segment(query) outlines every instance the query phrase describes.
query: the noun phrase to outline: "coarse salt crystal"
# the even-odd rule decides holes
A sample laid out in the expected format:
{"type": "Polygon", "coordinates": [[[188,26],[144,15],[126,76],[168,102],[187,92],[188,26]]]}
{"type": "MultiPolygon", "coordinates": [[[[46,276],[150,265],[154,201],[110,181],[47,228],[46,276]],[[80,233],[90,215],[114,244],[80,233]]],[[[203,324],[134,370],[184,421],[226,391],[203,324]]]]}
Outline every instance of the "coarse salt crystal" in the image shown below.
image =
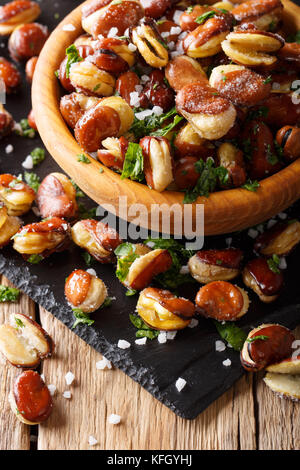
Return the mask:
{"type": "Polygon", "coordinates": [[[181,392],[181,390],[185,387],[187,382],[182,378],[178,378],[175,385],[178,391],[181,392]]]}
{"type": "Polygon", "coordinates": [[[179,26],[175,27],[173,27],[175,26],[171,27],[170,31],[170,35],[179,35],[182,31],[180,27],[179,26]]]}
{"type": "Polygon", "coordinates": [[[135,91],[136,92],[131,92],[130,95],[130,105],[135,107],[139,107],[140,105],[140,100],[139,93],[135,91]]]}
{"type": "Polygon", "coordinates": [[[228,238],[226,238],[225,241],[227,246],[230,246],[232,243],[232,238],[230,237],[228,238]]]}
{"type": "Polygon", "coordinates": [[[182,55],[182,52],[175,50],[177,51],[172,51],[170,55],[171,55],[171,58],[174,58],[182,55]]]}
{"type": "Polygon", "coordinates": [[[231,365],[231,360],[229,359],[227,359],[223,361],[222,364],[226,367],[230,367],[231,365]]]}
{"type": "Polygon", "coordinates": [[[159,116],[163,114],[163,108],[162,108],[159,106],[154,106],[152,110],[155,115],[159,116]]]}
{"type": "Polygon", "coordinates": [[[166,332],[160,332],[158,336],[158,338],[157,338],[159,343],[163,344],[167,342],[167,337],[166,332]]]}
{"type": "Polygon", "coordinates": [[[56,386],[52,384],[50,384],[47,386],[51,396],[55,396],[54,395],[56,391],[56,386]]]}
{"type": "Polygon", "coordinates": [[[155,243],[151,241],[149,241],[148,243],[147,241],[147,246],[151,248],[153,248],[155,245],[155,243]]]}
{"type": "Polygon", "coordinates": [[[183,13],[184,12],[180,10],[176,10],[174,13],[173,17],[173,21],[177,24],[179,25],[180,23],[180,17],[181,17],[183,13]]]}
{"type": "Polygon", "coordinates": [[[223,352],[226,348],[226,346],[222,341],[218,340],[215,343],[215,350],[218,352],[223,352]]]}
{"type": "Polygon", "coordinates": [[[127,349],[131,347],[131,345],[128,341],[120,339],[118,342],[117,346],[121,349],[127,349]]]}
{"type": "Polygon", "coordinates": [[[70,23],[71,24],[67,24],[63,26],[62,30],[65,31],[75,31],[75,29],[76,29],[74,25],[70,23]]]}
{"type": "Polygon", "coordinates": [[[96,363],[96,368],[99,370],[104,370],[105,368],[110,369],[112,369],[112,365],[110,361],[103,356],[101,360],[96,363]]]}
{"type": "Polygon", "coordinates": [[[108,418],[108,422],[115,425],[120,423],[121,421],[121,416],[120,416],[116,414],[111,414],[108,418]]]}
{"type": "Polygon", "coordinates": [[[147,341],[147,339],[145,336],[144,338],[140,338],[135,340],[135,343],[138,345],[145,345],[147,341]]]}
{"type": "Polygon", "coordinates": [[[170,32],[166,31],[167,32],[162,32],[161,34],[162,38],[166,38],[170,36],[170,32]]]}
{"type": "Polygon", "coordinates": [[[199,322],[197,319],[193,318],[192,317],[190,324],[187,326],[190,328],[196,328],[194,327],[198,326],[199,322]]]}
{"type": "Polygon", "coordinates": [[[90,435],[88,439],[88,442],[90,446],[93,446],[97,444],[98,442],[94,436],[90,435]]]}
{"type": "Polygon", "coordinates": [[[65,376],[66,383],[67,385],[71,385],[73,382],[75,378],[74,374],[70,371],[69,370],[65,376]]]}
{"type": "Polygon", "coordinates": [[[71,395],[72,396],[70,391],[66,391],[63,393],[63,397],[67,399],[71,399],[71,395]]]}
{"type": "Polygon", "coordinates": [[[184,265],[186,266],[182,266],[180,270],[180,274],[189,274],[189,269],[188,265],[184,265]]]}
{"type": "Polygon", "coordinates": [[[135,87],[135,91],[139,93],[141,93],[143,90],[143,86],[141,85],[136,85],[135,87]]]}
{"type": "Polygon", "coordinates": [[[279,266],[279,269],[285,270],[287,267],[287,263],[285,257],[281,257],[279,263],[278,268],[279,266]]]}
{"type": "Polygon", "coordinates": [[[107,37],[110,38],[116,37],[118,34],[118,28],[114,27],[112,27],[109,31],[107,37]]]}
{"type": "Polygon", "coordinates": [[[258,231],[254,229],[249,229],[247,233],[249,234],[247,235],[253,239],[255,239],[258,235],[258,231]]]}
{"type": "Polygon", "coordinates": [[[257,230],[261,233],[265,232],[264,231],[264,225],[262,224],[260,224],[257,226],[257,230]]]}
{"type": "Polygon", "coordinates": [[[285,220],[287,218],[287,214],[283,212],[282,212],[278,214],[278,216],[281,220],[285,220]]]}
{"type": "Polygon", "coordinates": [[[31,155],[28,155],[24,161],[22,163],[22,167],[26,169],[33,169],[34,165],[33,164],[33,160],[31,155]]]}
{"type": "Polygon", "coordinates": [[[142,75],[141,78],[141,83],[145,83],[149,81],[150,79],[150,77],[146,75],[142,75]]]}
{"type": "Polygon", "coordinates": [[[152,110],[145,110],[140,112],[139,112],[135,114],[135,117],[139,120],[143,120],[148,116],[153,115],[152,110]]]}
{"type": "Polygon", "coordinates": [[[167,339],[168,340],[174,340],[177,334],[177,331],[169,331],[166,333],[167,339]]]}
{"type": "Polygon", "coordinates": [[[6,154],[9,154],[13,152],[14,148],[11,144],[10,144],[6,146],[5,150],[6,154]]]}
{"type": "Polygon", "coordinates": [[[41,374],[40,376],[43,381],[45,382],[45,378],[44,374],[41,374]]]}
{"type": "Polygon", "coordinates": [[[128,45],[128,49],[133,52],[135,52],[137,48],[134,44],[130,43],[128,45]]]}
{"type": "Polygon", "coordinates": [[[169,50],[172,51],[174,50],[176,45],[174,41],[170,41],[168,44],[169,50]]]}
{"type": "Polygon", "coordinates": [[[267,224],[267,228],[269,229],[273,227],[277,223],[275,219],[270,219],[267,224]]]}
{"type": "Polygon", "coordinates": [[[91,268],[89,269],[87,269],[86,272],[93,276],[97,276],[97,274],[95,270],[91,268]]]}

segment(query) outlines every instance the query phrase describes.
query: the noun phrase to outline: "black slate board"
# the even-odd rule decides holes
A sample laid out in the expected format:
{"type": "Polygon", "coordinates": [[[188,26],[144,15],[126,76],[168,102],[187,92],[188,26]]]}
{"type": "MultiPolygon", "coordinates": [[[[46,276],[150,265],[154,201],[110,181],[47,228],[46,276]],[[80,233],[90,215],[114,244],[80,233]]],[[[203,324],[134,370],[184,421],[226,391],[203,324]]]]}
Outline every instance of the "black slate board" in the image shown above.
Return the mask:
{"type": "MultiPolygon", "coordinates": [[[[219,337],[212,322],[201,318],[198,327],[179,332],[174,340],[161,345],[155,340],[144,346],[135,345],[135,328],[131,325],[128,316],[135,311],[136,299],[125,297],[125,290],[114,276],[114,267],[94,263],[92,266],[108,287],[110,295],[116,297],[111,307],[94,313],[95,323],[92,327],[78,326],[74,332],[110,360],[119,368],[145,388],[154,396],[182,418],[193,419],[218,397],[231,387],[234,382],[243,374],[238,353],[229,348],[222,352],[215,352],[215,342],[219,337]],[[185,388],[180,394],[175,387],[175,383],[178,377],[183,377],[188,382],[185,388]],[[129,350],[122,350],[117,347],[118,339],[124,339],[133,344],[129,350]],[[226,368],[221,364],[228,357],[232,362],[231,367],[226,368]]],[[[73,315],[64,298],[63,292],[65,278],[75,268],[86,268],[79,249],[74,246],[68,251],[54,255],[39,265],[29,265],[9,246],[0,252],[0,272],[5,275],[18,287],[69,327],[73,325],[73,315]]],[[[263,305],[250,293],[252,302],[249,312],[239,325],[247,329],[263,322],[278,322],[292,328],[300,324],[300,294],[298,276],[298,270],[300,249],[297,249],[289,259],[284,292],[278,301],[271,305],[263,305]]],[[[18,174],[23,171],[21,164],[32,149],[43,144],[38,137],[32,140],[14,135],[0,141],[0,173],[8,172],[18,174]],[[4,150],[9,143],[15,148],[12,154],[6,154],[4,150]]],[[[40,0],[43,13],[39,20],[51,29],[58,23],[57,12],[61,18],[82,2],[73,0],[66,0],[56,3],[49,0],[40,0]]],[[[21,91],[16,95],[8,97],[7,108],[13,115],[16,121],[26,117],[31,107],[29,86],[24,79],[21,91]]],[[[35,171],[42,177],[59,168],[48,153],[46,159],[35,171]]],[[[233,246],[249,249],[252,245],[252,241],[245,232],[233,235],[233,246]]],[[[205,239],[205,247],[225,247],[225,237],[211,237],[205,239]]],[[[198,286],[192,287],[184,287],[184,295],[193,298],[198,286]]],[[[291,208],[291,217],[300,216],[300,203],[291,208]]],[[[24,219],[25,224],[36,219],[31,212],[24,219]]],[[[5,56],[6,51],[2,44],[6,45],[5,41],[0,41],[1,50],[5,56]]]]}

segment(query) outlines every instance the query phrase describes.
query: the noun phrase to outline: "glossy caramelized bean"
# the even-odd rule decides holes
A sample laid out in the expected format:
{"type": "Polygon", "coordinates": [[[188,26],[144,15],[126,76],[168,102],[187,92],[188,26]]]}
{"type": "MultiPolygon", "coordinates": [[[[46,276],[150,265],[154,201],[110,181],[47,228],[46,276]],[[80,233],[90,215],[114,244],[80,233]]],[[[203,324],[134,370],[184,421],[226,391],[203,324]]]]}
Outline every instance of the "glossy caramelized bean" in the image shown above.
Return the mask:
{"type": "Polygon", "coordinates": [[[9,2],[4,5],[0,7],[0,35],[8,35],[12,33],[16,27],[25,23],[29,23],[35,20],[39,15],[41,11],[39,6],[37,2],[26,0],[14,0],[16,1],[9,2]]]}
{"type": "Polygon", "coordinates": [[[95,97],[89,97],[79,93],[74,92],[69,95],[66,95],[61,98],[60,105],[60,110],[63,117],[69,126],[74,129],[76,124],[86,111],[98,103],[99,103],[99,98],[95,97]]]}
{"type": "Polygon", "coordinates": [[[274,272],[270,267],[266,259],[264,258],[257,258],[248,262],[243,272],[243,280],[246,286],[251,288],[259,296],[260,300],[267,303],[276,300],[281,289],[283,285],[283,275],[278,268],[278,272],[274,272]]]}
{"type": "Polygon", "coordinates": [[[270,130],[266,124],[260,121],[250,121],[245,125],[242,135],[242,142],[244,142],[245,157],[248,158],[248,172],[251,179],[261,179],[273,174],[281,169],[281,164],[278,159],[275,148],[273,136],[270,130]]]}
{"type": "Polygon", "coordinates": [[[243,254],[241,250],[233,248],[227,248],[229,249],[218,250],[214,249],[208,250],[201,250],[191,257],[188,264],[191,275],[199,282],[206,284],[213,281],[228,281],[238,276],[240,272],[242,257],[243,259],[243,254]]]}
{"type": "Polygon", "coordinates": [[[235,18],[239,23],[245,24],[250,23],[259,29],[263,30],[267,30],[271,27],[276,29],[276,27],[280,21],[282,16],[283,5],[280,0],[249,0],[237,6],[231,11],[235,18]]]}
{"type": "Polygon", "coordinates": [[[27,81],[30,83],[32,82],[38,58],[37,56],[33,56],[26,62],[26,66],[25,69],[27,81]]]}
{"type": "Polygon", "coordinates": [[[181,297],[177,297],[169,291],[155,288],[146,288],[141,293],[137,305],[137,312],[141,317],[151,328],[168,331],[173,330],[179,330],[188,326],[195,312],[195,308],[192,302],[181,297]]]}
{"type": "Polygon", "coordinates": [[[97,156],[100,162],[104,164],[106,167],[114,169],[116,171],[120,172],[123,170],[123,166],[128,146],[129,143],[125,137],[121,136],[120,138],[108,138],[103,140],[101,144],[103,148],[99,149],[97,153],[97,156]]]}
{"type": "Polygon", "coordinates": [[[227,169],[228,175],[228,180],[225,187],[239,187],[243,185],[246,181],[247,177],[243,155],[243,152],[236,147],[230,143],[223,143],[218,149],[217,154],[217,158],[219,165],[227,169]]]}
{"type": "Polygon", "coordinates": [[[147,83],[144,89],[144,95],[149,102],[154,106],[158,106],[162,108],[165,113],[174,105],[174,93],[172,89],[165,83],[164,78],[164,73],[160,70],[154,70],[149,76],[150,79],[147,83]]]}
{"type": "Polygon", "coordinates": [[[198,160],[198,158],[194,156],[187,156],[178,160],[175,165],[174,174],[174,180],[176,185],[178,189],[182,190],[190,188],[193,188],[196,184],[199,178],[199,174],[196,170],[195,164],[198,160]]]}
{"type": "Polygon", "coordinates": [[[143,7],[145,12],[145,16],[151,17],[157,19],[163,16],[167,9],[171,7],[172,5],[172,0],[141,0],[141,4],[143,7]]]}
{"type": "Polygon", "coordinates": [[[33,189],[25,183],[14,176],[9,174],[2,174],[0,177],[0,199],[6,206],[8,211],[8,215],[17,216],[24,214],[29,211],[33,202],[35,198],[35,193],[33,189]]]}
{"type": "MultiPolygon", "coordinates": [[[[60,81],[62,86],[68,91],[71,92],[75,90],[74,86],[71,83],[69,70],[67,70],[68,59],[67,55],[61,63],[60,66],[58,73],[58,77],[60,81]]],[[[83,59],[94,53],[94,49],[91,46],[87,45],[81,45],[77,47],[76,48],[80,57],[83,59]]]]}
{"type": "Polygon", "coordinates": [[[300,157],[300,128],[293,126],[285,126],[277,132],[276,139],[278,145],[282,148],[285,159],[289,162],[295,160],[300,157]]]}
{"type": "Polygon", "coordinates": [[[210,12],[208,11],[213,11],[213,7],[208,5],[196,5],[192,7],[192,11],[188,10],[185,11],[180,17],[180,26],[183,31],[192,31],[196,29],[199,25],[199,24],[196,20],[205,13],[210,12]]]}
{"type": "Polygon", "coordinates": [[[69,218],[75,217],[77,213],[76,191],[70,180],[62,173],[52,173],[44,178],[37,193],[37,204],[42,218],[54,217],[69,218]]]}
{"type": "MultiPolygon", "coordinates": [[[[134,92],[136,92],[136,87],[140,86],[140,80],[138,76],[135,72],[131,71],[128,71],[118,77],[116,84],[116,90],[123,99],[130,105],[131,101],[131,97],[130,94],[134,92]]],[[[143,107],[147,107],[148,100],[143,104],[147,106],[141,106],[143,107]]]]}
{"type": "Polygon", "coordinates": [[[38,131],[34,115],[33,109],[31,109],[31,110],[27,117],[29,126],[33,129],[37,131],[38,131]]]}
{"type": "Polygon", "coordinates": [[[34,56],[38,56],[40,53],[49,35],[49,32],[47,27],[37,23],[29,23],[20,26],[16,28],[10,37],[8,45],[9,51],[12,58],[17,61],[21,61],[26,60],[34,56]]]}
{"type": "Polygon", "coordinates": [[[224,281],[215,281],[207,284],[200,289],[196,297],[196,309],[198,313],[206,317],[214,318],[219,321],[235,321],[246,313],[249,307],[249,300],[246,292],[240,288],[224,281]]]}
{"type": "Polygon", "coordinates": [[[171,154],[169,141],[163,137],[150,137],[146,136],[140,142],[140,146],[142,147],[144,158],[144,170],[146,181],[149,187],[160,192],[164,190],[173,180],[173,163],[171,154]]]}
{"type": "Polygon", "coordinates": [[[155,21],[152,18],[146,17],[141,20],[139,25],[132,29],[131,33],[132,41],[147,64],[155,68],[160,68],[166,66],[169,60],[168,50],[157,28],[155,21]]]}
{"type": "Polygon", "coordinates": [[[105,300],[107,296],[107,290],[105,285],[102,280],[82,270],[75,270],[67,277],[65,285],[65,295],[70,305],[74,308],[78,308],[87,314],[98,310],[105,300]]]}
{"type": "Polygon", "coordinates": [[[256,252],[266,256],[273,256],[274,254],[280,256],[288,255],[297,245],[300,241],[300,222],[297,220],[293,220],[286,222],[280,222],[275,225],[270,229],[258,236],[256,240],[254,245],[254,249],[256,252]]]}
{"type": "Polygon", "coordinates": [[[8,113],[5,109],[1,103],[0,106],[0,139],[5,136],[10,134],[12,131],[14,123],[13,119],[10,113],[8,113]]]}
{"type": "Polygon", "coordinates": [[[282,48],[278,51],[278,58],[284,61],[285,61],[289,62],[294,65],[297,66],[297,71],[300,64],[300,44],[298,43],[288,43],[286,42],[282,48]]]}
{"type": "Polygon", "coordinates": [[[111,50],[106,49],[98,49],[93,56],[89,57],[89,61],[94,64],[100,69],[104,70],[110,73],[117,75],[126,71],[129,67],[128,63],[120,56],[111,50]]]}
{"type": "Polygon", "coordinates": [[[168,20],[161,20],[157,23],[157,27],[159,32],[167,44],[174,47],[174,44],[176,44],[181,33],[181,29],[175,22],[168,20]]]}
{"type": "Polygon", "coordinates": [[[11,238],[11,237],[15,235],[19,229],[21,225],[21,220],[17,217],[9,216],[8,213],[6,206],[3,205],[3,203],[0,203],[0,248],[4,247],[6,245],[10,242],[11,238]]]}
{"type": "Polygon", "coordinates": [[[10,403],[12,410],[16,415],[19,420],[26,424],[33,425],[46,421],[52,412],[53,404],[51,396],[48,388],[45,384],[40,375],[34,371],[31,370],[23,372],[20,376],[18,376],[14,384],[13,390],[10,396],[10,403]]]}
{"type": "Polygon", "coordinates": [[[21,83],[21,76],[18,70],[15,66],[15,65],[3,57],[0,57],[0,78],[3,82],[5,86],[5,91],[7,94],[11,94],[13,92],[17,91],[21,83]]]}
{"type": "Polygon", "coordinates": [[[207,140],[200,137],[194,130],[192,126],[188,123],[180,129],[175,139],[174,143],[175,149],[175,153],[176,157],[194,156],[201,159],[205,160],[209,157],[213,157],[215,153],[215,146],[207,140]]]}
{"type": "Polygon", "coordinates": [[[191,58],[187,56],[179,56],[174,58],[170,61],[166,67],[165,71],[166,77],[170,85],[174,90],[178,92],[179,90],[187,85],[203,80],[207,83],[208,81],[207,77],[202,67],[196,60],[191,58]]]}
{"type": "Polygon", "coordinates": [[[241,352],[241,363],[246,370],[253,371],[263,370],[268,365],[278,362],[292,355],[292,344],[295,338],[291,331],[282,326],[273,324],[266,324],[254,329],[250,332],[241,352]],[[254,340],[252,340],[257,337],[261,337],[254,340]]]}

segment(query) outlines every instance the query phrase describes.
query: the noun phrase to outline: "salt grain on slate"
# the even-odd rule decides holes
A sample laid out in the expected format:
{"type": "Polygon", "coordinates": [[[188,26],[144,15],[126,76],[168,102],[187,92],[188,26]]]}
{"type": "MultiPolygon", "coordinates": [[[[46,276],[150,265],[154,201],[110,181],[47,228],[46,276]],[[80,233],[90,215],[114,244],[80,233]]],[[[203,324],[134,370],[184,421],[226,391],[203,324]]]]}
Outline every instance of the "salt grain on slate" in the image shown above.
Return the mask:
{"type": "Polygon", "coordinates": [[[87,269],[86,272],[93,276],[97,276],[97,274],[95,270],[91,268],[89,269],[87,269]]]}
{"type": "Polygon", "coordinates": [[[223,352],[226,348],[226,346],[222,341],[218,340],[215,343],[215,350],[218,352],[223,352]]]}
{"type": "Polygon", "coordinates": [[[145,345],[147,341],[147,339],[145,336],[144,338],[140,338],[135,340],[135,343],[138,345],[145,345]]]}
{"type": "Polygon", "coordinates": [[[185,380],[182,378],[178,378],[175,385],[178,391],[181,392],[186,385],[186,380],[185,380]]]}
{"type": "Polygon", "coordinates": [[[229,359],[227,359],[223,361],[222,364],[226,367],[230,367],[231,365],[231,360],[229,359]]]}
{"type": "Polygon", "coordinates": [[[166,343],[167,341],[167,337],[166,332],[160,332],[158,336],[158,342],[162,344],[166,343]]]}
{"type": "Polygon", "coordinates": [[[6,154],[9,154],[13,152],[14,148],[11,144],[10,144],[6,146],[5,150],[6,154]]]}
{"type": "Polygon", "coordinates": [[[118,342],[118,347],[121,349],[126,349],[130,348],[131,344],[128,341],[120,339],[118,342]]]}
{"type": "Polygon", "coordinates": [[[24,161],[22,163],[22,167],[29,170],[32,169],[33,169],[34,165],[33,164],[33,160],[31,155],[28,155],[24,161]]]}

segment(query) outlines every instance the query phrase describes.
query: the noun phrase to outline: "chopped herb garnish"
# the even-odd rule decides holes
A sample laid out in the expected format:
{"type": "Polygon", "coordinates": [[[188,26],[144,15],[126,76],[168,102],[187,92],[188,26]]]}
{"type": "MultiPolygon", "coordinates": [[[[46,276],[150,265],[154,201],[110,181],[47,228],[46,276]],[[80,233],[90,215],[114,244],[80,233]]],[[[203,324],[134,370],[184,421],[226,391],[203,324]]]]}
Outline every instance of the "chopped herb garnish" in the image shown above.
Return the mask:
{"type": "Polygon", "coordinates": [[[59,78],[59,70],[56,70],[54,73],[55,77],[58,78],[59,78]]]}
{"type": "Polygon", "coordinates": [[[247,118],[247,120],[254,120],[258,118],[262,118],[267,117],[269,110],[270,109],[265,106],[260,106],[259,108],[249,111],[247,118]]]}
{"type": "Polygon", "coordinates": [[[77,161],[83,163],[88,164],[92,163],[91,162],[88,157],[85,154],[81,153],[83,154],[78,154],[77,157],[77,161]]]}
{"type": "Polygon", "coordinates": [[[97,207],[90,208],[86,208],[83,204],[79,202],[78,205],[78,214],[80,219],[91,219],[96,216],[97,207]]]}
{"type": "Polygon", "coordinates": [[[194,8],[194,6],[190,6],[186,9],[186,13],[188,14],[191,14],[194,8]]]}
{"type": "Polygon", "coordinates": [[[130,178],[133,180],[142,181],[144,178],[144,161],[142,149],[139,144],[130,142],[128,146],[124,161],[123,170],[121,175],[121,179],[130,178]]]}
{"type": "Polygon", "coordinates": [[[277,155],[272,152],[272,149],[270,144],[267,144],[266,147],[266,155],[267,161],[272,165],[276,165],[274,164],[278,163],[278,159],[277,155]]]}
{"type": "Polygon", "coordinates": [[[135,295],[139,292],[138,291],[130,288],[126,291],[125,295],[128,297],[130,297],[135,295]]]}
{"type": "Polygon", "coordinates": [[[257,190],[260,186],[259,182],[256,180],[253,181],[249,179],[245,184],[240,187],[242,188],[252,192],[256,192],[257,190]]]}
{"type": "Polygon", "coordinates": [[[100,88],[101,84],[102,83],[99,83],[94,87],[93,92],[95,92],[100,88]]]}
{"type": "Polygon", "coordinates": [[[37,147],[30,153],[33,161],[33,165],[36,166],[42,162],[45,158],[45,150],[41,148],[37,147]]]}
{"type": "Polygon", "coordinates": [[[111,306],[112,302],[113,302],[113,298],[111,297],[107,297],[103,303],[100,308],[103,309],[101,308],[105,308],[111,306]]]}
{"type": "Polygon", "coordinates": [[[300,31],[297,31],[294,35],[290,35],[287,39],[286,41],[290,43],[291,42],[293,42],[300,43],[300,31]]]}
{"type": "Polygon", "coordinates": [[[70,45],[66,50],[67,61],[66,66],[66,78],[69,78],[70,72],[70,68],[72,64],[82,61],[83,59],[79,54],[79,53],[75,45],[73,44],[74,45],[70,45]]]}
{"type": "Polygon", "coordinates": [[[202,24],[207,20],[210,18],[212,18],[217,15],[216,11],[212,10],[204,13],[195,19],[195,22],[200,25],[201,24],[202,24]]]}
{"type": "Polygon", "coordinates": [[[168,50],[169,48],[167,44],[162,40],[161,39],[157,39],[160,44],[166,49],[168,50]]]}
{"type": "Polygon", "coordinates": [[[76,198],[81,198],[85,197],[85,195],[78,186],[73,179],[72,181],[71,179],[71,182],[74,187],[76,191],[76,198]]]}
{"type": "Polygon", "coordinates": [[[115,253],[118,258],[117,266],[116,275],[121,282],[124,282],[128,274],[131,264],[140,256],[135,252],[136,248],[135,245],[130,243],[124,243],[119,245],[115,251],[115,253]]]}
{"type": "Polygon", "coordinates": [[[256,335],[258,336],[251,337],[246,340],[248,343],[252,343],[258,340],[262,340],[265,341],[269,339],[269,337],[264,335],[256,335]]]}
{"type": "Polygon", "coordinates": [[[94,322],[95,321],[91,319],[88,314],[83,312],[81,309],[75,308],[73,310],[72,308],[73,314],[76,320],[73,325],[72,328],[73,329],[79,324],[85,324],[89,326],[91,326],[94,322]]]}
{"type": "Polygon", "coordinates": [[[22,119],[19,124],[21,129],[16,129],[15,131],[18,135],[29,138],[34,138],[35,136],[35,131],[29,124],[28,119],[24,118],[26,119],[22,119]]]}
{"type": "Polygon", "coordinates": [[[17,328],[23,328],[25,326],[23,322],[19,318],[15,317],[14,320],[15,318],[15,322],[17,326],[17,328]]]}
{"type": "Polygon", "coordinates": [[[233,349],[237,351],[241,351],[243,347],[245,341],[248,335],[240,328],[231,322],[222,322],[215,321],[214,323],[221,338],[231,345],[233,349]]]}
{"type": "Polygon", "coordinates": [[[2,285],[0,285],[0,302],[14,302],[18,300],[20,292],[18,289],[9,287],[2,285]]]}
{"type": "Polygon", "coordinates": [[[151,133],[149,134],[152,136],[158,136],[162,137],[166,135],[174,128],[183,120],[183,117],[179,116],[180,115],[175,115],[173,121],[174,122],[172,122],[166,126],[151,133]]]}
{"type": "Polygon", "coordinates": [[[85,251],[81,253],[81,255],[85,262],[87,266],[91,266],[95,261],[95,259],[86,251],[85,251]]]}
{"type": "Polygon", "coordinates": [[[262,83],[267,84],[272,82],[272,77],[270,74],[264,81],[264,82],[262,83]]]}
{"type": "Polygon", "coordinates": [[[38,254],[32,254],[27,260],[29,263],[34,264],[38,264],[43,260],[43,256],[38,254]]]}
{"type": "Polygon", "coordinates": [[[209,197],[209,194],[214,191],[219,181],[222,185],[227,184],[228,180],[228,170],[221,166],[216,168],[213,158],[208,158],[206,162],[201,159],[195,163],[195,167],[196,171],[200,174],[199,178],[194,188],[186,191],[183,203],[194,203],[199,196],[209,197]]]}
{"type": "MultiPolygon", "coordinates": [[[[145,119],[140,120],[135,117],[134,121],[129,131],[134,134],[137,139],[150,135],[154,131],[161,128],[163,123],[168,119],[176,115],[177,115],[177,111],[174,106],[170,111],[159,116],[155,114],[150,115],[145,117],[145,119]]],[[[136,109],[134,113],[143,111],[143,109],[136,109]]]]}
{"type": "Polygon", "coordinates": [[[24,178],[26,183],[36,192],[38,191],[40,184],[40,179],[38,175],[32,172],[24,172],[24,178]]]}
{"type": "Polygon", "coordinates": [[[142,319],[140,316],[132,314],[129,315],[131,323],[137,328],[136,336],[137,338],[141,338],[146,337],[151,340],[157,338],[159,334],[159,331],[151,329],[142,319]]]}
{"type": "Polygon", "coordinates": [[[280,257],[279,259],[278,255],[274,254],[272,257],[267,260],[268,265],[271,271],[275,273],[276,274],[280,274],[279,266],[280,262],[280,257]]]}

